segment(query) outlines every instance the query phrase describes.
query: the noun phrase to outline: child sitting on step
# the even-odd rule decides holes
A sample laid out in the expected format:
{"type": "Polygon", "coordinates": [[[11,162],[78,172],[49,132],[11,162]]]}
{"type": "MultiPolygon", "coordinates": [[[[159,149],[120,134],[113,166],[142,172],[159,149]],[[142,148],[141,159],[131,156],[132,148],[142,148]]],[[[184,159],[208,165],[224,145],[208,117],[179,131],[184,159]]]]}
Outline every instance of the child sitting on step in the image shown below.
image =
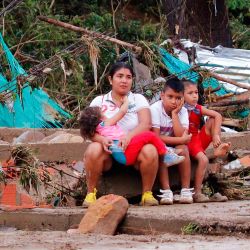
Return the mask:
{"type": "MultiPolygon", "coordinates": [[[[208,165],[209,160],[205,153],[206,149],[212,141],[214,149],[214,156],[216,157],[225,155],[229,151],[230,143],[221,143],[221,130],[222,116],[217,112],[206,108],[198,104],[198,91],[197,84],[190,81],[183,81],[184,85],[184,98],[185,102],[184,107],[188,110],[189,118],[189,131],[192,135],[191,140],[188,144],[189,154],[198,161],[198,165],[195,172],[194,189],[195,193],[193,196],[194,202],[207,202],[211,200],[202,193],[201,189],[206,169],[208,165]],[[206,122],[204,126],[200,129],[200,122],[203,115],[210,117],[206,122]]],[[[220,195],[219,199],[210,199],[217,201],[226,201],[228,197],[220,195]]]]}
{"type": "Polygon", "coordinates": [[[156,148],[160,157],[160,160],[168,167],[182,162],[185,158],[184,156],[180,156],[175,153],[171,150],[168,151],[167,148],[160,138],[150,131],[146,131],[134,136],[125,150],[125,152],[119,143],[119,141],[125,134],[121,127],[117,123],[127,112],[129,104],[128,98],[125,97],[121,106],[119,110],[113,117],[109,118],[105,117],[101,111],[100,107],[88,107],[84,109],[81,113],[80,118],[80,133],[84,139],[91,139],[96,132],[103,136],[108,137],[111,141],[111,145],[109,149],[112,156],[116,161],[124,165],[133,165],[135,162],[140,151],[144,145],[149,144],[153,144],[156,148]]]}

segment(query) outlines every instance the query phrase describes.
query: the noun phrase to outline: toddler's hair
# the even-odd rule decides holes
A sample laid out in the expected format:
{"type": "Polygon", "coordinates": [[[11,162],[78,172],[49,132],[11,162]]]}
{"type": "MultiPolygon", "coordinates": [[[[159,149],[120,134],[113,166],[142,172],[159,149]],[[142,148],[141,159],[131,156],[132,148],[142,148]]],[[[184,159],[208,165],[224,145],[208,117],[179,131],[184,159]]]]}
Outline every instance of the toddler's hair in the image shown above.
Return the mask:
{"type": "Polygon", "coordinates": [[[87,107],[81,112],[79,122],[80,128],[80,132],[81,136],[85,139],[91,139],[94,135],[96,131],[96,129],[98,125],[101,121],[102,116],[100,107],[87,107]]]}
{"type": "Polygon", "coordinates": [[[184,86],[182,81],[175,77],[176,78],[172,78],[168,80],[167,81],[165,84],[163,89],[162,92],[166,92],[167,89],[170,88],[176,92],[178,93],[182,92],[183,94],[184,90],[184,86]]]}

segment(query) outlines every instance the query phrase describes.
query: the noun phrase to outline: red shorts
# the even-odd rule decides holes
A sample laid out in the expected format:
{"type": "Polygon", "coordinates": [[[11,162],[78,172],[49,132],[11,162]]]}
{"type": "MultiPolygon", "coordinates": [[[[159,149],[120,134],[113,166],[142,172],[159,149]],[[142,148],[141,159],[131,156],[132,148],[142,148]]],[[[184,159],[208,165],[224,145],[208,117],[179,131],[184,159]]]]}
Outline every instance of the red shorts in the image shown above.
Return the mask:
{"type": "Polygon", "coordinates": [[[188,143],[188,147],[190,155],[194,157],[195,156],[200,152],[206,153],[205,152],[206,148],[208,147],[212,140],[212,136],[211,135],[207,135],[205,130],[205,126],[204,125],[200,131],[197,135],[193,135],[190,142],[188,143]]]}
{"type": "Polygon", "coordinates": [[[147,144],[151,144],[155,146],[159,155],[163,155],[165,154],[167,150],[165,145],[161,139],[153,132],[149,131],[146,131],[134,136],[131,140],[124,153],[125,153],[126,159],[126,165],[132,165],[136,162],[138,155],[143,147],[144,146],[147,144]]]}

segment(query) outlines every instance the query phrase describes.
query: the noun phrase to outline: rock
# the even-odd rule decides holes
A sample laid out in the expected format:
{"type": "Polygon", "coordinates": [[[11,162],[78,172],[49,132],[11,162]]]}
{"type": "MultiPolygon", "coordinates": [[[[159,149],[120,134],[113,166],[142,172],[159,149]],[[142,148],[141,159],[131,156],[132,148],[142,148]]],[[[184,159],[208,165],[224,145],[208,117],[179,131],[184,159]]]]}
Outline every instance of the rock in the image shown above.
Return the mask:
{"type": "Polygon", "coordinates": [[[9,144],[9,142],[1,140],[0,139],[0,144],[4,144],[5,145],[9,144]]]}
{"type": "Polygon", "coordinates": [[[78,229],[68,229],[67,232],[69,234],[79,234],[80,233],[78,229]]]}
{"type": "Polygon", "coordinates": [[[12,143],[14,144],[25,143],[29,143],[38,142],[42,140],[44,137],[45,139],[45,135],[41,132],[33,130],[34,131],[30,130],[27,130],[29,131],[26,131],[16,138],[14,138],[12,143]]]}
{"type": "Polygon", "coordinates": [[[126,214],[127,210],[129,206],[128,201],[124,197],[116,195],[111,194],[109,195],[103,196],[94,203],[90,205],[85,215],[82,219],[80,223],[78,228],[81,233],[92,233],[108,235],[114,235],[115,232],[118,225],[126,214]]]}
{"type": "Polygon", "coordinates": [[[73,135],[68,133],[62,133],[64,134],[57,135],[57,136],[50,140],[49,141],[48,143],[81,143],[83,142],[83,138],[80,136],[73,135]]]}
{"type": "Polygon", "coordinates": [[[63,131],[58,131],[50,135],[45,137],[44,139],[39,142],[43,143],[46,143],[58,136],[66,133],[63,131]]]}
{"type": "Polygon", "coordinates": [[[81,136],[74,136],[70,139],[70,143],[83,143],[84,140],[83,139],[81,136]]]}

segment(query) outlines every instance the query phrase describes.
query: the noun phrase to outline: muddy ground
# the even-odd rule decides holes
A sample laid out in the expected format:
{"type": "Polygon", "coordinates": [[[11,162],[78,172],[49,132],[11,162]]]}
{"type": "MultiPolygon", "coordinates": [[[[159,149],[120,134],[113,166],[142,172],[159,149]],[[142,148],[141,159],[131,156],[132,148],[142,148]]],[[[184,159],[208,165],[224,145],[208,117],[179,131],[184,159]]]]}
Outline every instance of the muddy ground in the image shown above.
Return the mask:
{"type": "Polygon", "coordinates": [[[52,232],[44,232],[38,231],[34,232],[22,231],[14,231],[4,229],[6,230],[0,232],[0,249],[17,250],[25,249],[30,250],[36,249],[39,250],[52,250],[67,249],[71,250],[82,249],[105,249],[103,250],[120,249],[174,249],[178,250],[187,249],[215,249],[217,250],[222,249],[239,250],[249,249],[250,245],[250,239],[240,235],[236,237],[209,236],[191,235],[180,235],[168,234],[144,236],[142,235],[128,235],[124,234],[113,236],[87,235],[74,234],[72,235],[65,232],[54,231],[52,232]]]}

